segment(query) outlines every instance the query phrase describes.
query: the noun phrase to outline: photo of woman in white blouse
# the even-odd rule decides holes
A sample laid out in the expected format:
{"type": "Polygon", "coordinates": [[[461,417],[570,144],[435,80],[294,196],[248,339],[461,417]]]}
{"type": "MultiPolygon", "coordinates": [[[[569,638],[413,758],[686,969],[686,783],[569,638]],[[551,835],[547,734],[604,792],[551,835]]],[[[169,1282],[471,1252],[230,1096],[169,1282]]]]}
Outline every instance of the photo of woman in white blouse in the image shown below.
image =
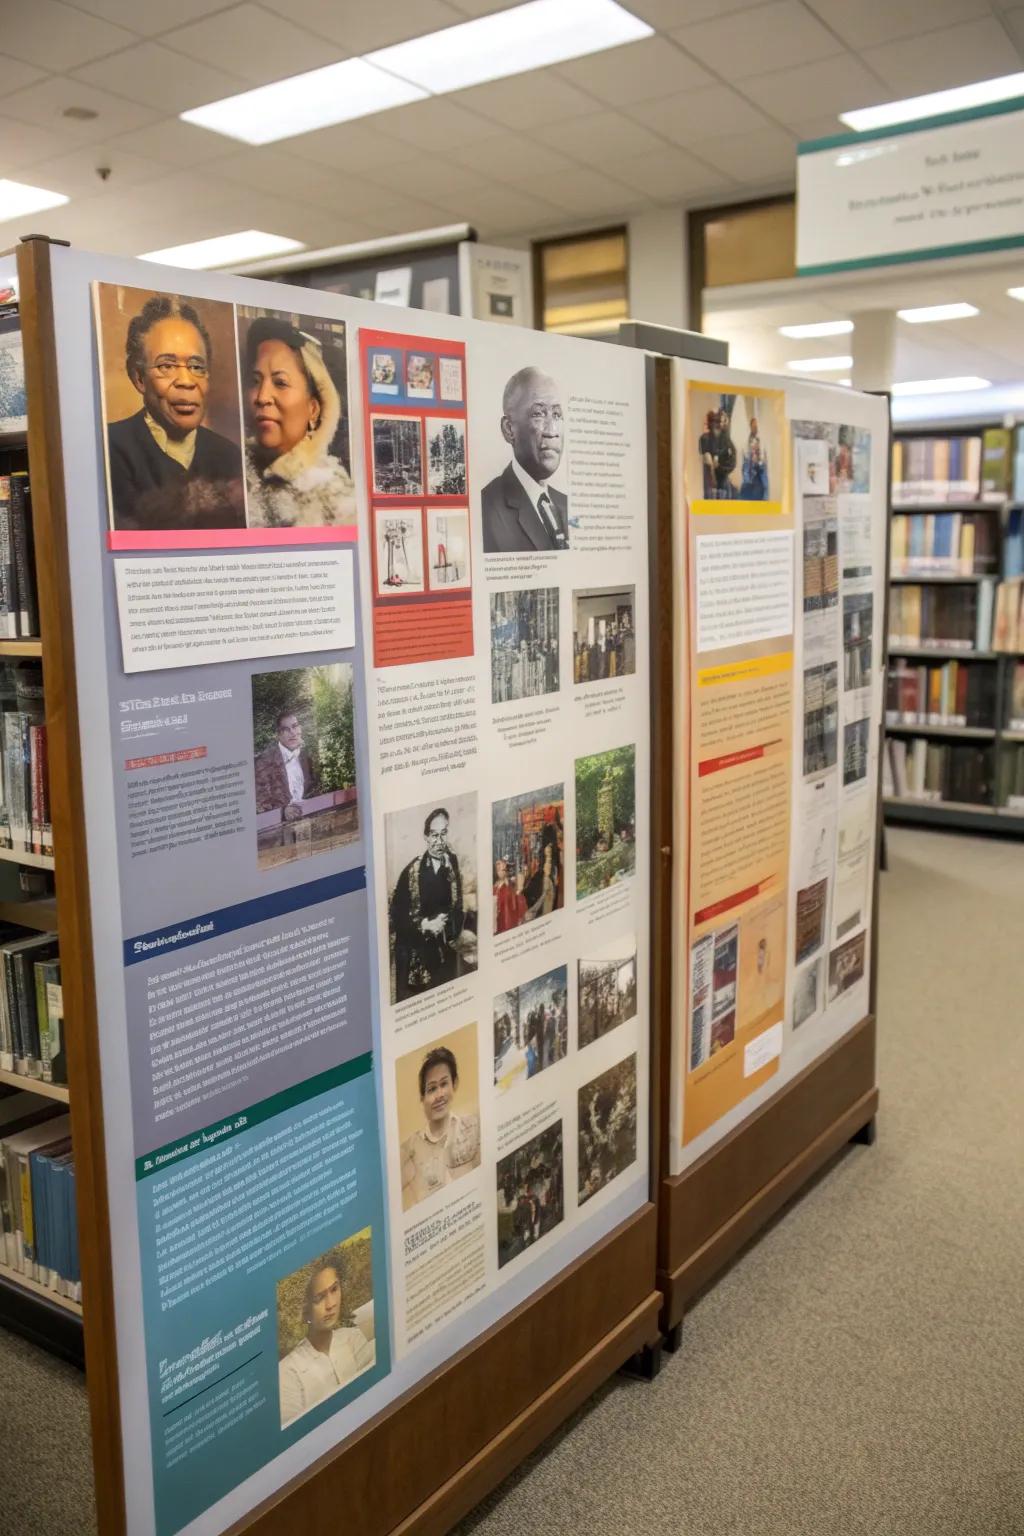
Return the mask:
{"type": "Polygon", "coordinates": [[[279,1362],[279,1386],[282,1429],[324,1401],[375,1363],[375,1346],[372,1330],[372,1302],[359,1310],[368,1314],[363,1326],[341,1326],[346,1310],[339,1271],[331,1256],[324,1256],[312,1269],[304,1292],[302,1320],[306,1330],[305,1338],[279,1362]]]}

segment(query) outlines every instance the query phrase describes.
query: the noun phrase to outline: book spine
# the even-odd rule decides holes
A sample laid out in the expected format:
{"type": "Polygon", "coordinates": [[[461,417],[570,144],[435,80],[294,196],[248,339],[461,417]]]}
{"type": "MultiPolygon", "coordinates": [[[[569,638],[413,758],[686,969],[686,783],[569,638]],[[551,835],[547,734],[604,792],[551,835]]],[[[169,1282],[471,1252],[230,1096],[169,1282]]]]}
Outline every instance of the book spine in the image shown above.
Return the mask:
{"type": "Polygon", "coordinates": [[[39,632],[38,605],[37,601],[33,534],[28,476],[23,472],[11,476],[12,529],[14,540],[15,582],[17,597],[19,634],[25,636],[36,636],[39,632]]]}
{"type": "Polygon", "coordinates": [[[32,962],[29,954],[19,952],[13,957],[16,995],[24,1053],[24,1070],[28,1076],[39,1079],[41,1075],[34,981],[31,971],[32,962]]]}
{"type": "Polygon", "coordinates": [[[11,476],[0,476],[0,638],[15,638],[18,632],[16,603],[14,593],[13,548],[11,526],[11,476]]]}
{"type": "Polygon", "coordinates": [[[6,951],[2,951],[2,957],[6,1006],[11,1023],[14,1056],[13,1069],[16,1073],[27,1075],[27,1061],[17,1000],[17,993],[13,966],[14,956],[6,951]]]}

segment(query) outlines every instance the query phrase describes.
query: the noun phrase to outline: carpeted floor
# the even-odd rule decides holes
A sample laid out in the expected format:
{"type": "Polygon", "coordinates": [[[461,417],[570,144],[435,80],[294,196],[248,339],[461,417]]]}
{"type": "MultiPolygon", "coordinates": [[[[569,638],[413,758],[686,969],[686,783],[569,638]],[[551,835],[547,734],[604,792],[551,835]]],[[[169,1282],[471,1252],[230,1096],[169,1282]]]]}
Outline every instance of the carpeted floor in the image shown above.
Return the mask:
{"type": "MultiPolygon", "coordinates": [[[[1024,1017],[1024,849],[1011,844],[901,830],[890,833],[890,872],[883,877],[880,988],[880,1134],[875,1148],[851,1148],[753,1244],[686,1317],[683,1347],[651,1385],[616,1378],[459,1527],[459,1536],[627,1536],[1020,1536],[1024,1529],[1024,1017]]],[[[85,1391],[77,1374],[0,1331],[1,1524],[6,1536],[91,1536],[85,1391]]]]}

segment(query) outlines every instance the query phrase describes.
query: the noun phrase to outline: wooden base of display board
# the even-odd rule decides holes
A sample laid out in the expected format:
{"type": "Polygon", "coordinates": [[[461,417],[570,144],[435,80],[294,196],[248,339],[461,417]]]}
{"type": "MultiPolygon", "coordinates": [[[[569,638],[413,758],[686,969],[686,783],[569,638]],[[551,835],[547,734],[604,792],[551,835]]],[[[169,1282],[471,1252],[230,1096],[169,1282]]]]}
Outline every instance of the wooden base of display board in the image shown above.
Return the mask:
{"type": "Polygon", "coordinates": [[[304,1536],[334,1536],[341,1520],[347,1536],[443,1536],[609,1377],[637,1353],[658,1350],[661,1294],[652,1288],[656,1240],[656,1210],[649,1203],[535,1295],[294,1482],[231,1529],[230,1536],[289,1536],[300,1529],[304,1536]]]}
{"type": "Polygon", "coordinates": [[[873,1139],[873,1122],[879,1098],[875,1077],[876,1021],[870,1014],[745,1122],[682,1174],[662,1179],[659,1194],[658,1282],[663,1296],[662,1327],[670,1350],[677,1346],[685,1306],[844,1144],[871,1127],[865,1139],[873,1139]]]}

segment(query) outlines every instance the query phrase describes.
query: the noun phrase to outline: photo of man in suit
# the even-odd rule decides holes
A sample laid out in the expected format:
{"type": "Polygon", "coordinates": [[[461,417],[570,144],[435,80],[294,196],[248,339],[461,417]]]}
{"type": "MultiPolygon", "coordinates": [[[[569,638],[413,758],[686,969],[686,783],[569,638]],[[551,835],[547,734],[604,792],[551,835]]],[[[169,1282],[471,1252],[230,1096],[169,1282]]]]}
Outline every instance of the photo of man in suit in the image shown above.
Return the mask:
{"type": "Polygon", "coordinates": [[[503,392],[501,434],[512,449],[512,457],[505,470],[482,489],[484,552],[531,551],[557,551],[569,548],[567,496],[548,483],[560,466],[564,444],[564,423],[560,389],[553,379],[534,366],[520,370],[509,379],[503,392]]]}
{"type": "Polygon", "coordinates": [[[258,814],[277,809],[281,810],[284,821],[296,821],[304,815],[302,801],[319,792],[318,775],[309,751],[304,745],[302,725],[294,710],[280,713],[276,722],[277,736],[255,759],[256,810],[258,814]]]}
{"type": "MultiPolygon", "coordinates": [[[[107,444],[113,527],[122,531],[245,527],[240,445],[203,425],[209,402],[213,356],[209,332],[196,306],[172,294],[151,295],[129,322],[125,347],[125,370],[141,401],[141,408],[127,418],[108,423],[107,444]]],[[[238,386],[232,369],[229,384],[232,391],[238,386]]]]}

